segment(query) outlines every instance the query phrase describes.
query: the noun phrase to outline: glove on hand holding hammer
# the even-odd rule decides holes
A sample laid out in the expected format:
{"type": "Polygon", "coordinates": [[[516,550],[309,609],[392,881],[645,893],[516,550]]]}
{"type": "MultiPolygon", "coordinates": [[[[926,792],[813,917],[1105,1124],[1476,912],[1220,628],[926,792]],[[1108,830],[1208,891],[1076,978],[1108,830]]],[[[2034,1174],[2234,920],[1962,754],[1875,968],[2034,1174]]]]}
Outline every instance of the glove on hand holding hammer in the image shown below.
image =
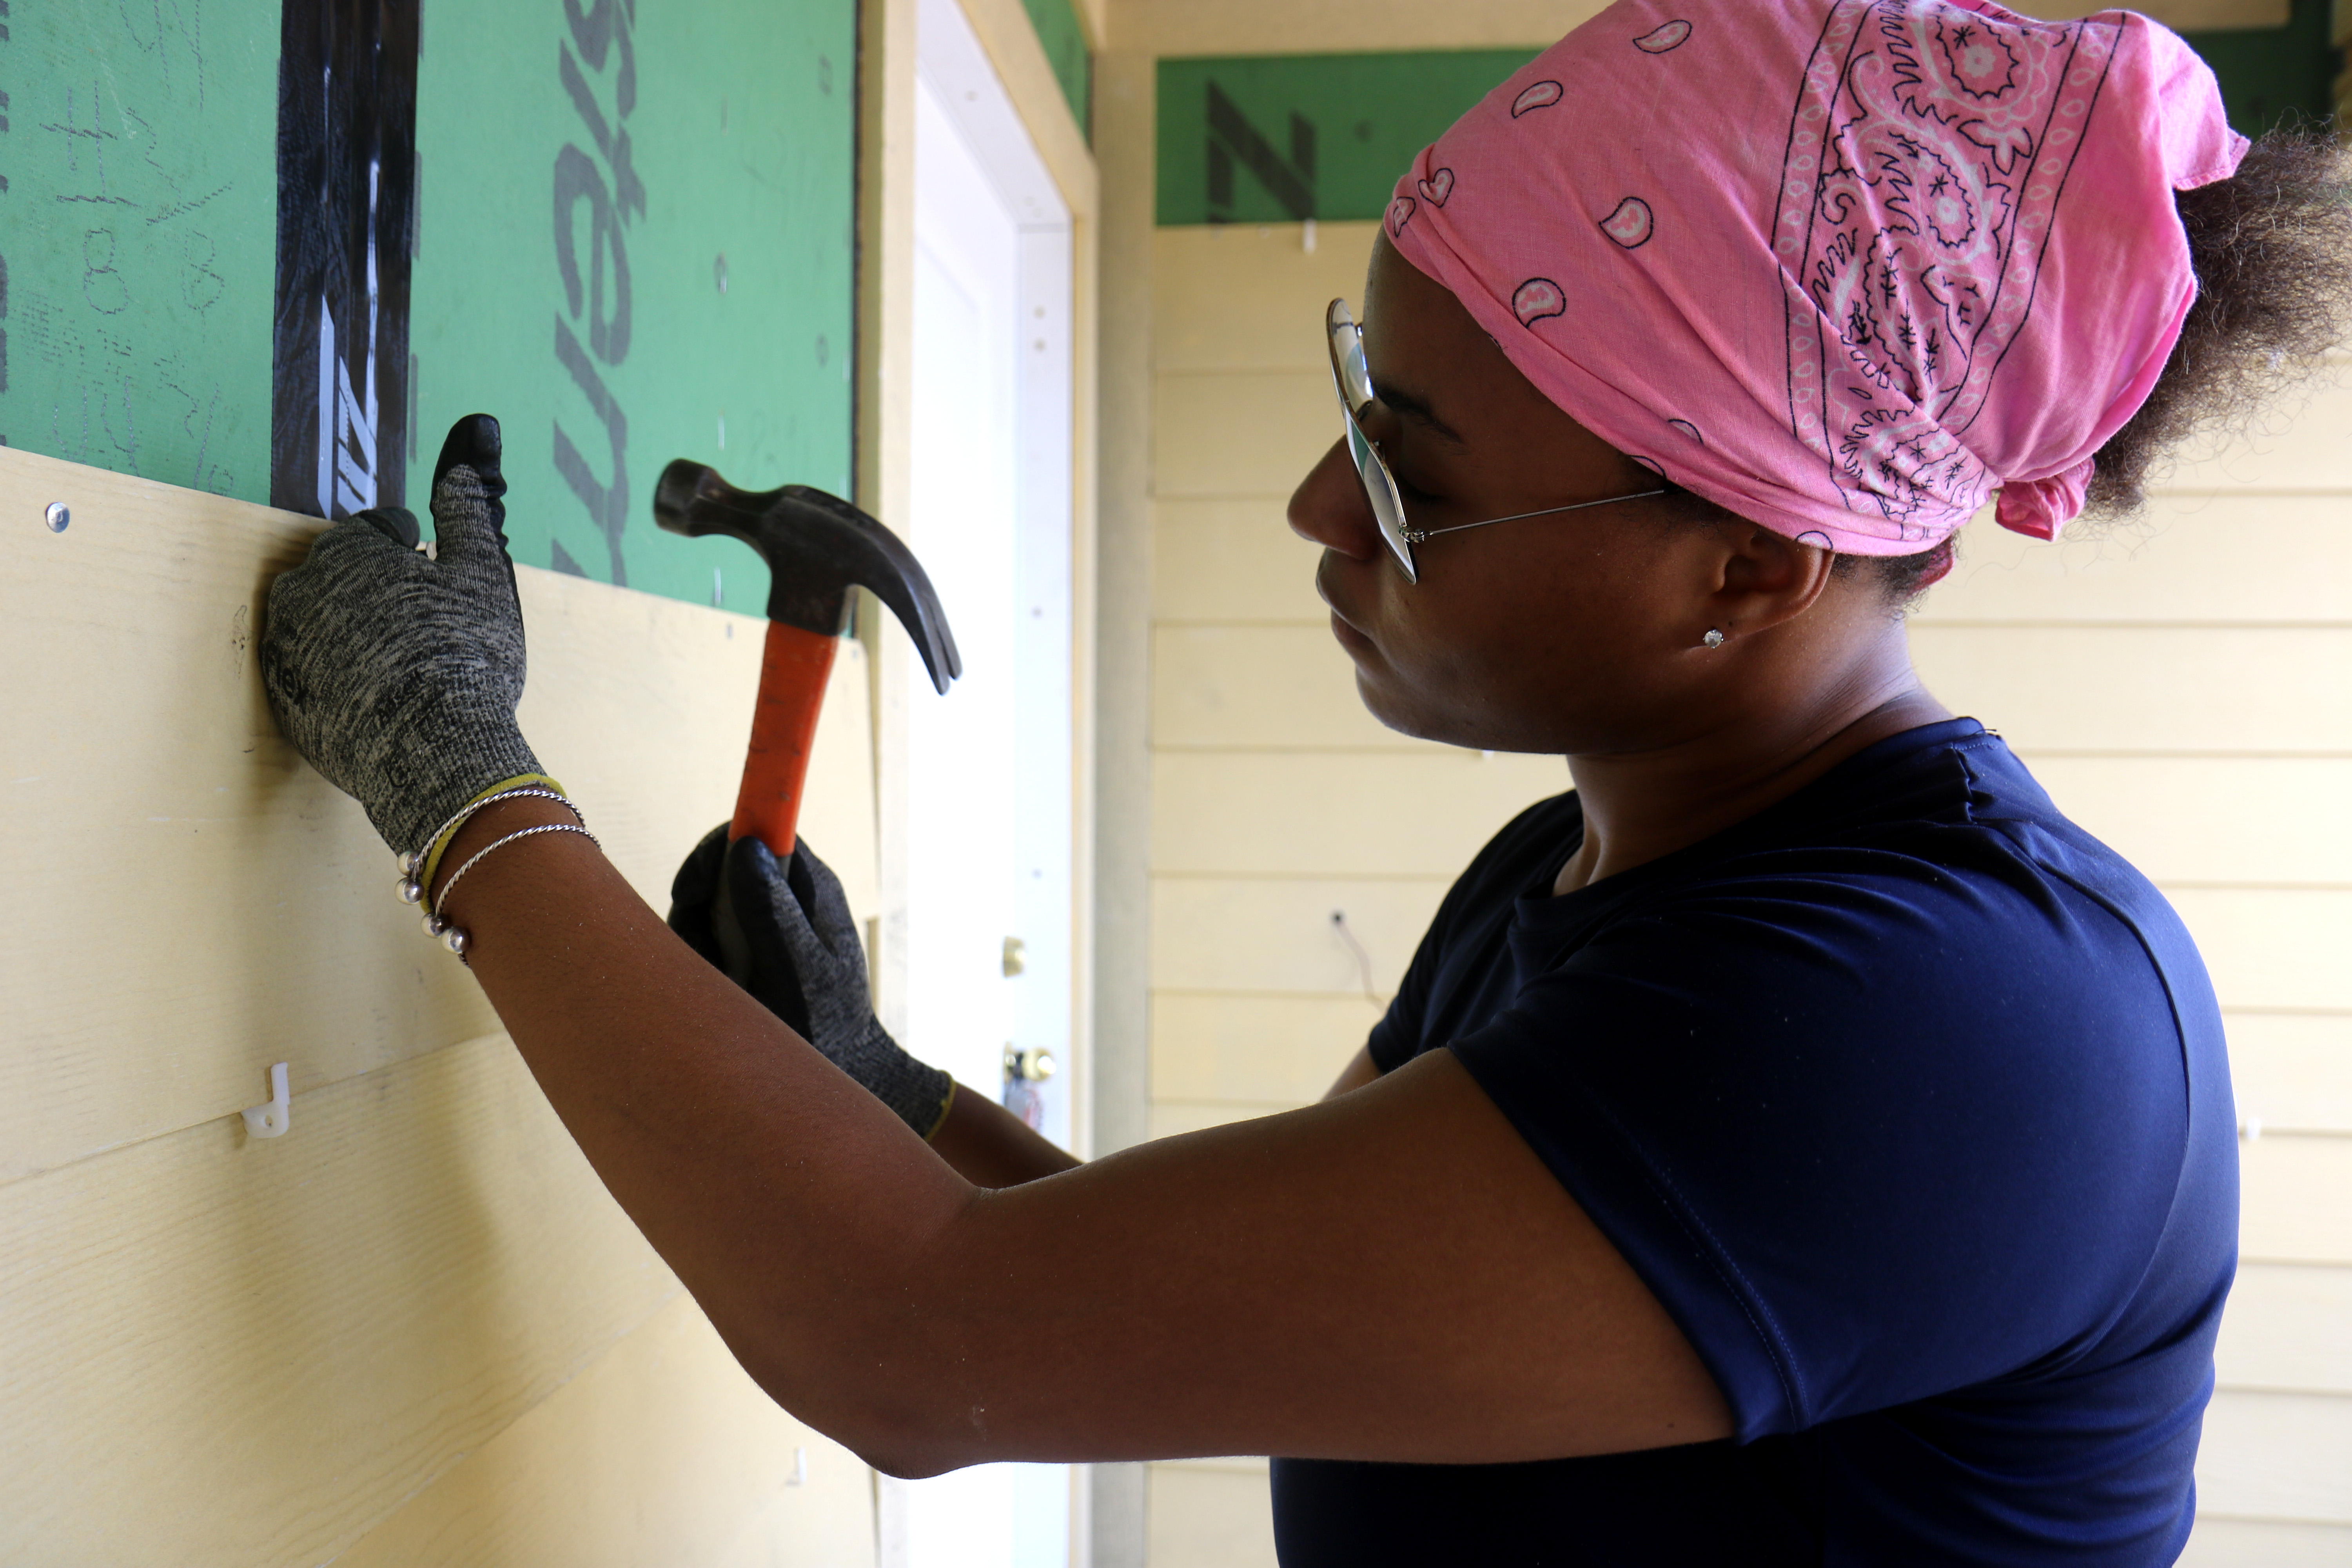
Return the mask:
{"type": "Polygon", "coordinates": [[[436,462],[430,502],[438,539],[433,559],[418,552],[416,520],[402,508],[373,509],[335,524],[320,536],[305,563],[279,576],[271,590],[259,661],[267,692],[280,729],[314,769],[360,802],[395,854],[425,851],[428,836],[468,803],[500,784],[549,784],[514,720],[526,676],[524,636],[512,565],[506,552],[499,422],[475,414],[453,426],[436,462]]]}
{"type": "Polygon", "coordinates": [[[950,1075],[908,1055],[888,1034],[872,1011],[863,943],[838,880],[803,840],[783,864],[754,836],[730,842],[724,823],[703,839],[682,865],[674,881],[669,924],[677,934],[928,1140],[943,1122],[956,1087],[950,1075]]]}

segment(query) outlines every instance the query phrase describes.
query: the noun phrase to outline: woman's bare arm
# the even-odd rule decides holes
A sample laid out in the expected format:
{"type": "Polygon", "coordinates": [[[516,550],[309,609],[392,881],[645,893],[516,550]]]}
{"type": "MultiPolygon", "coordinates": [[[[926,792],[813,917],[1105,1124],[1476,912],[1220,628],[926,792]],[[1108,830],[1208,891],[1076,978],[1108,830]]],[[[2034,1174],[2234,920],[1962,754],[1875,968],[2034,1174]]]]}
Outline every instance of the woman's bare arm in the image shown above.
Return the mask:
{"type": "Polygon", "coordinates": [[[1080,1162],[1034,1131],[998,1102],[959,1083],[945,1120],[929,1142],[933,1152],[961,1177],[979,1187],[1001,1189],[1076,1167],[1080,1162]]]}
{"type": "MultiPolygon", "coordinates": [[[[1670,1318],[1450,1055],[1440,1051],[1319,1107],[1151,1143],[996,1192],[976,1185],[931,1146],[679,942],[584,839],[550,833],[499,851],[465,879],[450,913],[472,933],[474,969],[537,1079],[612,1192],[684,1280],[749,1371],[784,1406],[896,1473],[920,1474],[994,1459],[1092,1459],[1247,1452],[1422,1461],[1508,1460],[1628,1449],[1717,1437],[1730,1429],[1720,1394],[1670,1318]]],[[[562,818],[551,803],[520,800],[485,810],[446,862],[516,826],[562,818]]]]}

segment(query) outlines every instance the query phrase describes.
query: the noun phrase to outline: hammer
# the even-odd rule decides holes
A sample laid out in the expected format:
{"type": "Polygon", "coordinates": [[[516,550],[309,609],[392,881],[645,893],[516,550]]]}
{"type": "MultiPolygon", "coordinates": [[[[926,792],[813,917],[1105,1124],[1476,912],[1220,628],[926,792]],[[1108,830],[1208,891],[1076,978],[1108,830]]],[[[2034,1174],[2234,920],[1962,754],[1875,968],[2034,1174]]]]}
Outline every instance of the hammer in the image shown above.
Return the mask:
{"type": "Polygon", "coordinates": [[[681,458],[667,466],[655,490],[654,511],[660,528],[693,538],[723,533],[741,540],[760,552],[772,572],[761,675],[746,762],[729,838],[757,836],[781,861],[792,855],[810,750],[839,637],[847,629],[850,586],[866,586],[895,612],[913,640],[939,692],[961,672],[961,659],[938,596],[925,572],[903,542],[864,510],[823,490],[796,484],[757,494],[735,489],[708,466],[681,458]]]}

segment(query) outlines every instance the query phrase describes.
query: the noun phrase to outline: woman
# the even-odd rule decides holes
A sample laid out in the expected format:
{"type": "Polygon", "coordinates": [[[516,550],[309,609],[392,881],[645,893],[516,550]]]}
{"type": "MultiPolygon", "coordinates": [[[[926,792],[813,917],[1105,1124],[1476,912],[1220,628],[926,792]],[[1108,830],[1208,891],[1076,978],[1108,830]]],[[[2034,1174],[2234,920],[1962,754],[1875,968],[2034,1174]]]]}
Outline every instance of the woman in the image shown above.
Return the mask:
{"type": "Polygon", "coordinates": [[[399,513],[339,523],[274,591],[265,668],[280,723],[405,856],[572,1134],[754,1376],[784,1406],[899,1475],[982,1461],[1271,1453],[1286,1563],[2168,1563],[2186,1539],[2212,1341],[2234,1263],[2234,1123],[2214,999],[2180,924],[2142,878],[2060,816],[1997,738],[1941,709],[1909,668],[1901,609],[1948,566],[1950,533],[1995,492],[2002,522],[2048,536],[2090,500],[2127,509],[2158,447],[2332,342],[2351,246],[2333,149],[2288,138],[2245,153],[2203,68],[2173,36],[2134,16],[2045,26],[1968,0],[1773,0],[1686,19],[1628,0],[1536,59],[1425,153],[1401,185],[1370,273],[1363,338],[1336,306],[1329,324],[1347,430],[1291,502],[1366,703],[1386,724],[1454,744],[1564,754],[1576,787],[1504,828],[1451,890],[1390,1013],[1321,1106],[1076,1163],[898,1049],[874,1019],[840,890],[814,858],[709,840],[680,872],[674,935],[575,831],[513,723],[523,670],[493,421],[461,421],[436,468],[436,561],[399,513]]]}

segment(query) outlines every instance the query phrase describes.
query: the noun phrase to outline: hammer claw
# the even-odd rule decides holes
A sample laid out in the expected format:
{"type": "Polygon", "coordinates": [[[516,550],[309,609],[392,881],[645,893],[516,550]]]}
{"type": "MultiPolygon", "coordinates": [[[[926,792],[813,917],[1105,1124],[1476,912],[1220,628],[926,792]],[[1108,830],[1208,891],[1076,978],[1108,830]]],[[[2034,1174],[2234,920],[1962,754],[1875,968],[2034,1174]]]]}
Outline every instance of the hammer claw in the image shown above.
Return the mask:
{"type": "Polygon", "coordinates": [[[960,655],[935,589],[911,551],[883,524],[848,501],[811,486],[789,485],[765,492],[743,492],[708,466],[681,458],[667,467],[656,487],[654,504],[656,521],[664,530],[693,537],[721,533],[740,538],[759,552],[772,571],[768,618],[824,635],[836,635],[845,625],[847,588],[864,585],[893,611],[909,634],[937,689],[943,693],[961,671],[960,655]]]}

